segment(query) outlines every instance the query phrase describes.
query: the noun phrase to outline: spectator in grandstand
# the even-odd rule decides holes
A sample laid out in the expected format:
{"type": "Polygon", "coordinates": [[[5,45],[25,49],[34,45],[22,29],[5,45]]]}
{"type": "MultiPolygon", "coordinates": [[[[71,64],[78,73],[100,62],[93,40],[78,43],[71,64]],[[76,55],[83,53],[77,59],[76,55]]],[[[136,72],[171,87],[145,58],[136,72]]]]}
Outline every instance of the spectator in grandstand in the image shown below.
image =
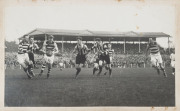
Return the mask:
{"type": "Polygon", "coordinates": [[[55,37],[52,35],[48,35],[48,40],[44,42],[42,49],[42,51],[44,54],[44,62],[42,66],[41,71],[39,75],[40,77],[43,73],[45,66],[46,68],[46,63],[48,65],[48,69],[47,78],[49,78],[52,67],[52,66],[54,59],[54,54],[57,53],[58,53],[58,49],[57,45],[54,41],[53,38],[55,37]]]}
{"type": "Polygon", "coordinates": [[[163,66],[162,65],[163,62],[162,59],[159,48],[159,46],[156,41],[151,38],[149,39],[149,43],[147,47],[146,56],[147,56],[149,50],[151,59],[152,67],[154,67],[156,69],[158,74],[160,74],[160,68],[162,70],[165,77],[167,77],[166,71],[165,70],[163,66]]]}

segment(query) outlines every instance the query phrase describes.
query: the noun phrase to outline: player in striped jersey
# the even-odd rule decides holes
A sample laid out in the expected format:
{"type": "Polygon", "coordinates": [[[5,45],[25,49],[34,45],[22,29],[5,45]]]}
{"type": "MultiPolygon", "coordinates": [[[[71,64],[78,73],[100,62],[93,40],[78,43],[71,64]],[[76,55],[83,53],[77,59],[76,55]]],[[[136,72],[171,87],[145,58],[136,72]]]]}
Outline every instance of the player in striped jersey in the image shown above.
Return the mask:
{"type": "Polygon", "coordinates": [[[19,63],[23,68],[23,69],[26,73],[29,79],[33,78],[32,77],[32,75],[33,73],[31,69],[33,68],[32,60],[31,62],[28,55],[29,48],[29,45],[28,40],[29,39],[25,38],[19,43],[18,50],[18,54],[17,59],[19,63]]]}
{"type": "Polygon", "coordinates": [[[40,77],[42,75],[44,70],[46,66],[46,63],[48,65],[48,69],[47,78],[49,78],[52,67],[52,65],[54,61],[54,54],[57,53],[58,53],[58,49],[57,45],[54,41],[53,38],[55,37],[53,35],[49,35],[48,38],[48,40],[46,41],[44,41],[42,49],[42,51],[44,54],[44,61],[42,62],[44,62],[42,66],[41,71],[39,75],[40,77]]]}
{"type": "Polygon", "coordinates": [[[162,70],[165,77],[167,77],[166,71],[165,70],[163,66],[162,67],[163,60],[162,62],[162,58],[160,54],[159,46],[156,41],[151,38],[149,39],[149,43],[147,47],[146,56],[147,56],[149,50],[150,54],[151,61],[152,67],[154,67],[157,71],[159,75],[160,73],[160,68],[162,70]]]}
{"type": "Polygon", "coordinates": [[[175,75],[175,52],[173,48],[172,51],[172,52],[170,56],[171,62],[172,71],[172,75],[175,75]]]}
{"type": "Polygon", "coordinates": [[[88,53],[90,52],[90,51],[86,45],[82,43],[82,38],[81,37],[77,37],[77,44],[74,49],[73,52],[73,53],[77,52],[76,59],[76,71],[77,69],[75,77],[76,79],[81,70],[81,65],[83,64],[84,65],[87,58],[86,58],[88,53]]]}
{"type": "Polygon", "coordinates": [[[99,76],[102,71],[103,64],[104,58],[103,52],[104,54],[103,48],[103,44],[100,38],[96,38],[95,41],[95,42],[94,46],[90,49],[94,51],[94,58],[96,59],[94,65],[93,71],[93,75],[95,75],[95,73],[99,68],[99,70],[98,74],[99,76]]]}
{"type": "Polygon", "coordinates": [[[106,67],[106,72],[103,74],[106,75],[108,70],[109,70],[109,77],[112,77],[112,65],[111,67],[112,63],[113,56],[114,50],[113,51],[112,46],[109,42],[107,52],[107,59],[106,62],[107,60],[106,65],[105,69],[106,67]],[[111,62],[108,62],[109,61],[111,62]]]}
{"type": "MultiPolygon", "coordinates": [[[[35,37],[31,36],[29,38],[29,45],[30,43],[29,49],[29,53],[28,51],[29,58],[33,63],[33,64],[36,69],[36,66],[34,58],[34,51],[39,50],[39,49],[38,45],[34,42],[34,38],[35,37]]],[[[33,68],[31,69],[32,71],[33,73],[33,68]]]]}

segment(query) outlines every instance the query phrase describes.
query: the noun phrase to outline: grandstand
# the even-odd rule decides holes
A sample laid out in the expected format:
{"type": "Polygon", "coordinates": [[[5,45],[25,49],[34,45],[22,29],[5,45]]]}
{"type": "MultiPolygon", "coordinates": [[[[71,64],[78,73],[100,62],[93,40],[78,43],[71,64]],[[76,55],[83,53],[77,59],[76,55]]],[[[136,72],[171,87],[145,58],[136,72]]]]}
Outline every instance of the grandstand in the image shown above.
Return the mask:
{"type": "MultiPolygon", "coordinates": [[[[144,44],[148,42],[149,38],[168,37],[168,41],[170,36],[171,35],[166,34],[162,32],[135,32],[131,31],[127,32],[118,32],[100,31],[82,30],[71,30],[53,29],[44,29],[38,28],[24,35],[27,35],[34,36],[38,43],[47,39],[47,35],[54,35],[55,39],[54,39],[57,43],[61,43],[57,46],[60,46],[62,52],[64,51],[64,47],[65,47],[64,43],[74,43],[75,40],[76,42],[76,37],[80,36],[82,37],[84,42],[87,43],[93,43],[93,42],[97,37],[101,38],[104,42],[110,42],[116,44],[117,47],[121,48],[121,52],[123,48],[123,53],[127,53],[125,52],[131,49],[135,49],[133,53],[135,52],[139,52],[140,53],[144,51],[144,44]]],[[[18,39],[20,40],[25,36],[21,37],[18,39]]],[[[169,45],[169,42],[168,43],[169,45]]],[[[71,48],[71,45],[70,46],[71,48]]]]}

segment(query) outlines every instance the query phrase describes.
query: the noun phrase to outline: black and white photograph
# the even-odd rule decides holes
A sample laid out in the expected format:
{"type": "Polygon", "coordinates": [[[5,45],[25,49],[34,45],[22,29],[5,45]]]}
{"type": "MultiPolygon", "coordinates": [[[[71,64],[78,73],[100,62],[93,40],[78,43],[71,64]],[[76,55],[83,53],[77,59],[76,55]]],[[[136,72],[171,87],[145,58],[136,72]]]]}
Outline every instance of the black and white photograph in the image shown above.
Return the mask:
{"type": "Polygon", "coordinates": [[[70,0],[53,1],[39,0],[32,0],[29,4],[22,0],[18,0],[16,5],[9,5],[4,8],[4,57],[4,107],[176,107],[176,87],[175,82],[176,74],[175,47],[178,42],[176,39],[176,9],[173,5],[165,3],[160,0],[154,5],[150,0],[144,1],[143,0],[131,1],[120,0],[114,1],[108,0],[104,2],[99,0],[95,2],[86,0],[87,1],[79,0],[77,2],[70,0]]]}

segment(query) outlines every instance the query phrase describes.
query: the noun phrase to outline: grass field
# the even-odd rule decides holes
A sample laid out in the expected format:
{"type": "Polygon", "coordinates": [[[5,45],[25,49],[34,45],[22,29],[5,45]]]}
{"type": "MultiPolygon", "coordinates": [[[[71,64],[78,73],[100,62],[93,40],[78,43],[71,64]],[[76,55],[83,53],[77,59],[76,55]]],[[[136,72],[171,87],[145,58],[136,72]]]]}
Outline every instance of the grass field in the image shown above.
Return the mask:
{"type": "MultiPolygon", "coordinates": [[[[113,71],[113,75],[111,79],[106,75],[105,77],[103,74],[99,77],[92,77],[92,69],[82,69],[82,71],[77,79],[74,79],[76,69],[64,69],[61,71],[58,69],[53,69],[50,78],[46,80],[46,75],[47,69],[45,72],[40,78],[36,77],[31,80],[27,79],[27,77],[22,70],[18,69],[6,69],[5,74],[5,106],[9,107],[14,106],[32,106],[36,107],[45,106],[49,107],[72,106],[175,106],[175,77],[171,73],[170,67],[166,69],[168,76],[166,79],[161,72],[161,75],[157,75],[156,71],[151,68],[130,68],[122,69],[115,68],[113,71]]],[[[40,71],[36,69],[34,72],[37,73],[40,71]]]]}

